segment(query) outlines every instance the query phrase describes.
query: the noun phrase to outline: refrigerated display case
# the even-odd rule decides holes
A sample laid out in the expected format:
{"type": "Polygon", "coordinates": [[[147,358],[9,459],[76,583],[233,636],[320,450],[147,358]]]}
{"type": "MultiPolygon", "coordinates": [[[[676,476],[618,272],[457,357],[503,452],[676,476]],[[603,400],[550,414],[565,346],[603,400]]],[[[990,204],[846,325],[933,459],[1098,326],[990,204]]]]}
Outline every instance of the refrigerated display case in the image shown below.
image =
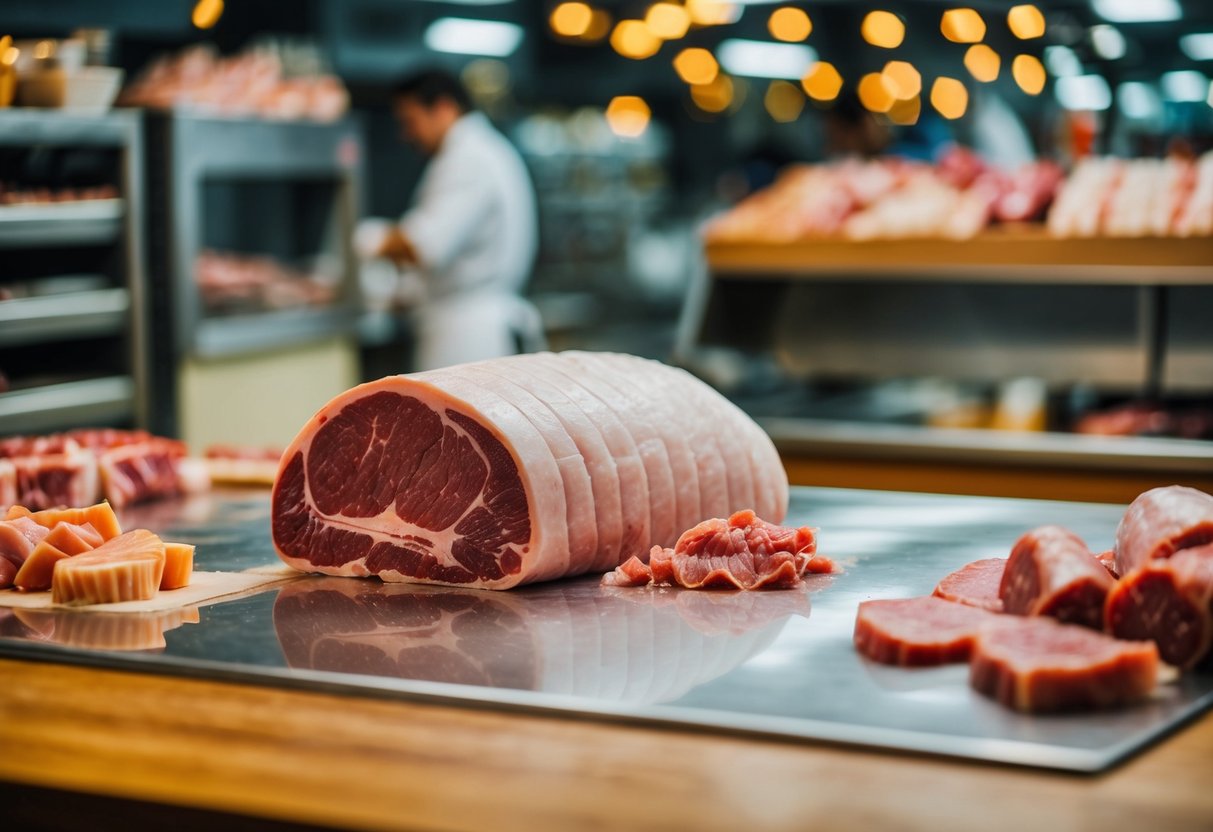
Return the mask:
{"type": "Polygon", "coordinates": [[[1160,436],[1111,437],[1076,435],[1055,406],[1040,417],[1039,430],[1004,431],[941,425],[907,403],[931,383],[906,380],[930,378],[959,389],[993,389],[1015,378],[1032,378],[1043,392],[1045,409],[1078,396],[1136,398],[1147,402],[1186,401],[1207,409],[1213,402],[1213,335],[1204,323],[1213,307],[1213,238],[1053,239],[1040,227],[993,229],[965,241],[920,239],[868,241],[817,240],[786,244],[711,243],[680,320],[677,358],[692,367],[710,367],[715,352],[747,357],[768,371],[767,384],[740,384],[734,396],[771,432],[798,480],[859,486],[881,480],[891,487],[1047,496],[1119,498],[1150,478],[1166,477],[1207,487],[1213,482],[1213,441],[1160,436]],[[1001,484],[983,472],[1001,465],[1001,484]]]}
{"type": "Polygon", "coordinates": [[[325,397],[357,383],[355,335],[359,306],[352,233],[359,209],[363,140],[360,122],[352,117],[333,123],[210,118],[179,114],[149,115],[149,178],[151,189],[151,258],[158,280],[154,281],[152,338],[156,349],[172,359],[155,362],[156,387],[167,394],[159,397],[152,417],[155,429],[201,444],[211,441],[283,442],[325,397]],[[239,420],[217,407],[215,392],[245,384],[250,390],[273,389],[277,395],[272,408],[255,398],[239,420]]]}
{"type": "Polygon", "coordinates": [[[44,110],[0,109],[0,255],[4,263],[0,278],[0,435],[94,425],[145,426],[149,419],[146,286],[143,240],[143,139],[140,114],[129,110],[86,116],[44,110]]]}

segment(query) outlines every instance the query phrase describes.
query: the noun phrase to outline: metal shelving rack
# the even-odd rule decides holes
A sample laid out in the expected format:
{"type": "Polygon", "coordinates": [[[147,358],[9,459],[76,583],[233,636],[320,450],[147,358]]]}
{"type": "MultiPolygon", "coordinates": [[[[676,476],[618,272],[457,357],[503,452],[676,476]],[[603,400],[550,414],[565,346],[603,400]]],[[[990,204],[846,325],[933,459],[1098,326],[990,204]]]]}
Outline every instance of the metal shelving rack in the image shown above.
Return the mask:
{"type": "Polygon", "coordinates": [[[145,425],[148,420],[146,284],[143,239],[143,142],[140,112],[121,110],[98,116],[72,115],[48,110],[0,109],[0,146],[4,148],[111,149],[117,152],[119,198],[68,203],[0,206],[0,257],[5,252],[35,253],[44,264],[83,247],[102,249],[101,259],[114,264],[105,288],[0,301],[0,351],[91,338],[125,339],[125,361],[99,376],[79,379],[51,379],[42,384],[24,385],[0,395],[0,434],[53,430],[87,424],[145,425]]]}
{"type": "MultiPolygon", "coordinates": [[[[179,429],[176,398],[178,363],[187,357],[208,360],[272,352],[336,336],[354,336],[359,310],[356,264],[350,243],[360,204],[359,184],[364,143],[361,123],[352,116],[331,124],[208,117],[171,113],[148,115],[148,131],[151,220],[151,260],[161,278],[154,286],[153,342],[166,359],[156,362],[156,388],[164,391],[152,419],[157,430],[174,433],[179,429]],[[341,281],[336,302],[324,307],[271,310],[228,315],[208,315],[195,282],[196,258],[207,245],[207,225],[224,220],[205,204],[204,188],[214,182],[229,184],[324,182],[331,188],[331,201],[319,208],[329,214],[318,243],[340,263],[341,281]]],[[[283,219],[271,213],[257,219],[268,227],[283,219]]]]}
{"type": "MultiPolygon", "coordinates": [[[[862,378],[870,381],[919,376],[940,376],[979,384],[1029,374],[1059,388],[1082,382],[1108,391],[1154,397],[1176,393],[1201,396],[1213,393],[1213,336],[1204,322],[1213,306],[1213,238],[1055,239],[1040,228],[994,229],[966,241],[923,239],[870,241],[813,240],[783,244],[714,243],[705,247],[705,263],[684,305],[676,352],[680,361],[692,365],[705,348],[726,347],[775,357],[789,378],[862,378]]],[[[1003,459],[1026,465],[1184,472],[1213,470],[1213,442],[1149,438],[1122,439],[1034,433],[1005,435],[985,430],[953,430],[867,421],[755,412],[786,454],[981,462],[1003,459]]]]}

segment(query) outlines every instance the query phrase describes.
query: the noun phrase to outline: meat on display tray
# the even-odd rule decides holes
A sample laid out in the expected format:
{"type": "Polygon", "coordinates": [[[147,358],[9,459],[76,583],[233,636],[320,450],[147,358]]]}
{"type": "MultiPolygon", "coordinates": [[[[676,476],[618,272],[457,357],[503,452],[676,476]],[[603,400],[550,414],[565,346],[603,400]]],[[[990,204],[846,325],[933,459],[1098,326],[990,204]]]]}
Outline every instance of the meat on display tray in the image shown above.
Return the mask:
{"type": "MultiPolygon", "coordinates": [[[[69,644],[55,644],[55,628],[28,628],[0,609],[0,655],[501,709],[563,712],[598,718],[858,745],[1082,772],[1104,770],[1163,737],[1213,704],[1213,673],[1186,674],[1161,685],[1154,700],[1128,709],[1057,716],[1020,715],[970,690],[967,664],[911,670],[874,664],[857,655],[850,644],[857,606],[862,600],[928,594],[940,577],[971,560],[1005,555],[1021,532],[1044,523],[1066,524],[1097,550],[1110,546],[1122,506],[828,489],[795,488],[788,522],[820,527],[820,550],[844,566],[844,574],[814,577],[802,591],[730,593],[600,587],[596,575],[499,592],[305,576],[272,590],[201,608],[197,623],[172,622],[158,652],[90,649],[83,621],[75,622],[69,644]]],[[[268,525],[268,494],[233,490],[127,511],[122,519],[197,545],[199,569],[236,570],[274,563],[268,525]]],[[[91,617],[102,613],[63,612],[60,616],[91,617]]]]}

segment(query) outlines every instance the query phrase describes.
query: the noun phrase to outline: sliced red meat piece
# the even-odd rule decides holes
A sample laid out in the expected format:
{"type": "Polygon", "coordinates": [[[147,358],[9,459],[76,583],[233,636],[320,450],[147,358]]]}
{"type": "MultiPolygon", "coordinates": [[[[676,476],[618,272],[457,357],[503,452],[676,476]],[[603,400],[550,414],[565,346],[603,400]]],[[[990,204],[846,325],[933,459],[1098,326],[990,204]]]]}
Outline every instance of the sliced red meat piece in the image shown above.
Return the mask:
{"type": "Polygon", "coordinates": [[[1050,619],[1002,616],[981,627],[973,644],[970,668],[970,684],[978,691],[1012,709],[1027,712],[1048,712],[1117,706],[1147,698],[1156,686],[1159,653],[1151,642],[1122,641],[1084,627],[1062,624],[1050,619]]]}
{"type": "Polygon", "coordinates": [[[995,614],[977,607],[956,603],[931,596],[904,599],[864,601],[859,606],[853,638],[856,649],[868,658],[881,663],[908,666],[925,666],[967,661],[969,657],[974,638],[982,625],[994,619],[995,614]]]}
{"type": "Polygon", "coordinates": [[[0,521],[0,589],[10,587],[17,572],[38,544],[46,537],[50,530],[26,516],[18,516],[12,519],[0,521]]]}
{"type": "Polygon", "coordinates": [[[834,560],[823,555],[815,554],[809,560],[806,566],[805,573],[817,574],[822,575],[840,573],[842,570],[834,560]]]}
{"type": "Polygon", "coordinates": [[[1049,616],[1063,622],[1079,624],[1095,629],[1102,629],[1104,602],[1114,580],[1077,535],[1059,526],[1044,526],[1024,534],[1015,545],[1005,568],[999,590],[1005,612],[1030,616],[1049,616]]]}
{"type": "Polygon", "coordinates": [[[603,576],[602,582],[604,586],[629,587],[644,586],[652,582],[652,573],[649,567],[638,558],[633,556],[613,571],[603,576]]]}
{"type": "Polygon", "coordinates": [[[1168,557],[1178,550],[1213,543],[1213,497],[1195,489],[1179,486],[1168,486],[1149,490],[1135,499],[1126,512],[1116,531],[1116,566],[1118,574],[1125,575],[1151,559],[1168,557]]]}
{"type": "Polygon", "coordinates": [[[798,586],[815,554],[816,544],[814,530],[808,527],[797,528],[780,526],[760,520],[751,509],[732,514],[728,519],[714,518],[703,522],[682,534],[672,549],[655,546],[650,553],[650,566],[653,583],[677,585],[694,589],[737,589],[782,588],[798,586]]]}
{"type": "Polygon", "coordinates": [[[1002,558],[988,558],[971,563],[951,573],[941,580],[935,588],[933,595],[943,599],[995,612],[1003,612],[1003,603],[999,595],[999,588],[1007,561],[1002,558]]]}
{"type": "MultiPolygon", "coordinates": [[[[637,553],[629,541],[685,496],[685,506],[702,505],[712,494],[731,502],[727,487],[708,480],[690,490],[654,452],[659,442],[666,459],[677,458],[686,477],[697,472],[693,436],[659,417],[686,405],[689,385],[697,385],[694,410],[713,435],[732,436],[747,452],[728,456],[768,483],[762,489],[779,520],[786,510],[786,476],[768,437],[724,398],[681,371],[631,356],[516,356],[383,380],[353,389],[331,401],[306,425],[283,456],[274,488],[272,529],[276,549],[286,562],[302,570],[353,576],[377,575],[388,581],[423,581],[498,589],[613,566],[637,553]],[[559,378],[568,396],[545,399],[559,378]],[[644,488],[623,488],[641,475],[647,478],[644,488]]],[[[649,538],[646,543],[670,546],[674,528],[664,537],[649,538]]],[[[718,466],[704,468],[718,477],[728,472],[718,466]]],[[[726,459],[714,446],[713,460],[726,459]]]]}
{"type": "Polygon", "coordinates": [[[143,441],[120,444],[98,452],[98,462],[105,498],[113,505],[120,508],[127,505],[179,494],[181,490],[177,463],[187,455],[184,444],[174,440],[159,438],[150,438],[143,441]]]}
{"type": "Polygon", "coordinates": [[[1168,559],[1147,562],[1120,580],[1109,595],[1106,608],[1106,627],[1115,636],[1122,639],[1149,640],[1155,642],[1163,661],[1187,670],[1203,662],[1210,654],[1213,647],[1213,544],[1180,551],[1168,559]]]}

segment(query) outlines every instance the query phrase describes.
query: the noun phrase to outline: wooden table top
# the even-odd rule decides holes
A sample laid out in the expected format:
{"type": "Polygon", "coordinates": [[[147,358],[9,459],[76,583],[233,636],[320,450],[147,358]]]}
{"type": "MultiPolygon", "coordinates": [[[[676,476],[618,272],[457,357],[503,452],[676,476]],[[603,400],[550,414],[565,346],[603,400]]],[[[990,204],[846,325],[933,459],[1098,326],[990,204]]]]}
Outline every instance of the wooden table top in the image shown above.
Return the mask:
{"type": "Polygon", "coordinates": [[[0,781],[311,824],[360,829],[524,830],[621,829],[782,830],[882,829],[967,830],[1213,830],[1213,713],[1106,775],[1089,777],[792,742],[364,698],[0,659],[0,781]]]}

